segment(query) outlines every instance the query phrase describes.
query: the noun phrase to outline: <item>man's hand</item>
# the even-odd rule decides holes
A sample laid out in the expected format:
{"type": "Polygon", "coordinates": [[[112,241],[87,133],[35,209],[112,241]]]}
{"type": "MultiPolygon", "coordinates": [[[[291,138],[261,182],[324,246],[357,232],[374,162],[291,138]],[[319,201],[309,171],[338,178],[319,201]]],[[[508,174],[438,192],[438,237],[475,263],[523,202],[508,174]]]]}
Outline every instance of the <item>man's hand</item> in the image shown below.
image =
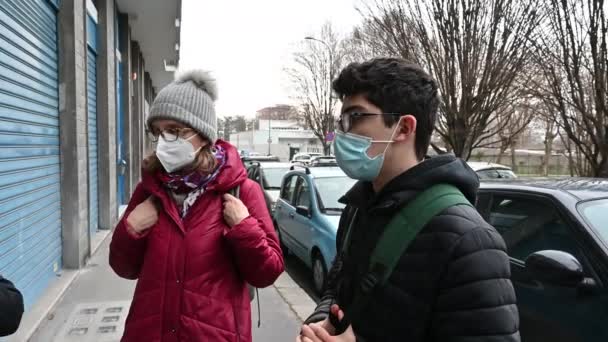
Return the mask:
{"type": "Polygon", "coordinates": [[[127,223],[137,234],[141,234],[148,230],[156,224],[158,220],[158,211],[155,205],[153,197],[150,197],[140,204],[131,212],[127,218],[127,223]]]}
{"type": "Polygon", "coordinates": [[[223,197],[224,202],[223,205],[224,206],[223,211],[224,218],[226,222],[231,228],[238,224],[242,221],[249,216],[248,210],[241,200],[229,194],[225,194],[223,197]]]}
{"type": "MultiPolygon", "coordinates": [[[[329,321],[329,319],[327,319],[320,323],[313,323],[309,325],[304,325],[302,328],[301,335],[297,337],[296,342],[356,342],[356,337],[352,328],[352,324],[343,334],[334,337],[335,329],[329,321]]],[[[342,320],[344,316],[344,312],[338,307],[340,306],[334,304],[330,309],[332,313],[337,316],[339,320],[342,320]]]]}

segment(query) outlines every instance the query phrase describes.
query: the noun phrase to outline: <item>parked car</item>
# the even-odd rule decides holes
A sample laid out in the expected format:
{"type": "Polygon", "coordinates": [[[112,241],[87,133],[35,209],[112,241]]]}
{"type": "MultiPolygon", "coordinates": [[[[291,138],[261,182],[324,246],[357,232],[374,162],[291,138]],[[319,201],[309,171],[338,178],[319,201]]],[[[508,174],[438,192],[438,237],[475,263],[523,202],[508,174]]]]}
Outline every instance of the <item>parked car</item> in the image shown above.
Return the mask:
{"type": "Polygon", "coordinates": [[[291,163],[269,162],[262,163],[258,162],[253,162],[249,166],[247,170],[249,178],[260,184],[264,192],[266,202],[269,212],[273,215],[275,204],[279,196],[282,180],[285,174],[290,171],[291,163]]]}
{"type": "Polygon", "coordinates": [[[241,159],[246,168],[250,166],[252,164],[256,162],[280,162],[280,159],[276,156],[271,156],[273,155],[267,156],[263,156],[259,155],[257,156],[251,156],[251,155],[247,157],[241,157],[241,159]]]}
{"type": "Polygon", "coordinates": [[[311,159],[309,163],[309,166],[338,166],[336,159],[334,156],[316,156],[311,159]]]}
{"type": "Polygon", "coordinates": [[[486,162],[468,162],[468,164],[478,175],[480,179],[512,179],[517,178],[517,176],[510,167],[504,165],[486,162]]]}
{"type": "Polygon", "coordinates": [[[309,164],[309,163],[313,157],[323,156],[322,155],[321,153],[298,153],[293,156],[291,163],[296,164],[300,164],[305,165],[309,164]]]}
{"type": "Polygon", "coordinates": [[[354,185],[356,181],[346,176],[342,170],[337,167],[305,167],[293,166],[291,171],[286,174],[282,183],[280,196],[277,202],[274,216],[275,226],[285,253],[292,253],[312,269],[314,287],[317,292],[321,294],[325,285],[327,274],[336,255],[336,234],[341,213],[345,206],[337,201],[354,185]]]}
{"type": "Polygon", "coordinates": [[[501,233],[506,243],[511,262],[512,280],[517,295],[521,324],[521,339],[526,342],[557,341],[608,341],[608,249],[608,181],[596,179],[565,179],[559,180],[542,179],[538,180],[515,180],[482,182],[477,207],[482,216],[501,233]]]}

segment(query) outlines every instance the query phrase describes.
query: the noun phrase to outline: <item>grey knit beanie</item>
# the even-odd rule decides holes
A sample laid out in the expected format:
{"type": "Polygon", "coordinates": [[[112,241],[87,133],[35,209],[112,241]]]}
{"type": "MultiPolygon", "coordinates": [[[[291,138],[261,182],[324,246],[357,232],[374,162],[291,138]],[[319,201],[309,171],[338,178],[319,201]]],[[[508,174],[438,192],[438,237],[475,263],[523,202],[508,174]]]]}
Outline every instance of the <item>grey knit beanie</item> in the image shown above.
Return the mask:
{"type": "Polygon", "coordinates": [[[177,72],[174,81],[162,89],[152,103],[147,121],[147,127],[150,128],[153,121],[161,119],[168,119],[178,121],[194,129],[213,143],[217,138],[217,124],[214,101],[217,99],[217,87],[215,79],[211,76],[209,72],[201,70],[190,70],[177,72]]]}

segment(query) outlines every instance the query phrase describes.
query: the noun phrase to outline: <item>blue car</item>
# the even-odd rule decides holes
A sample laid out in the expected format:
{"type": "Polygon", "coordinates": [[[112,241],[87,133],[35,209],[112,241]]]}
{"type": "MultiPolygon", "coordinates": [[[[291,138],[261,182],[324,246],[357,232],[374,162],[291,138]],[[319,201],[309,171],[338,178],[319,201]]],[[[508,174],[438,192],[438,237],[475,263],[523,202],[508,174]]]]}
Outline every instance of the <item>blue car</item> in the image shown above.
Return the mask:
{"type": "Polygon", "coordinates": [[[283,179],[280,195],[275,207],[274,222],[284,253],[292,253],[312,269],[314,286],[317,293],[322,293],[325,285],[327,274],[336,255],[336,235],[339,219],[344,207],[338,200],[354,185],[356,181],[346,176],[339,167],[309,167],[293,166],[283,179]]]}

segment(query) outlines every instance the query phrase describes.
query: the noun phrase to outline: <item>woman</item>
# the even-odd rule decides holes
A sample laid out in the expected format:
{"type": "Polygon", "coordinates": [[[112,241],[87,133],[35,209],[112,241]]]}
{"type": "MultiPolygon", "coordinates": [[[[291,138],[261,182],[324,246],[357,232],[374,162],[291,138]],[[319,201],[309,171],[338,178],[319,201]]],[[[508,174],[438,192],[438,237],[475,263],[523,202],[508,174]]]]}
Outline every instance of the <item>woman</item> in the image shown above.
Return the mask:
{"type": "Polygon", "coordinates": [[[250,299],[247,286],[264,287],[271,285],[283,271],[284,267],[281,251],[260,187],[248,179],[237,150],[228,143],[216,139],[217,124],[214,107],[216,96],[215,82],[203,71],[192,71],[177,76],[175,81],[160,92],[152,104],[147,123],[152,139],[157,141],[156,152],[145,160],[142,181],[137,187],[122,220],[115,229],[110,248],[110,265],[120,277],[138,280],[122,341],[164,341],[215,342],[228,341],[251,342],[250,299]],[[240,199],[227,194],[235,188],[239,189],[240,199]]]}

